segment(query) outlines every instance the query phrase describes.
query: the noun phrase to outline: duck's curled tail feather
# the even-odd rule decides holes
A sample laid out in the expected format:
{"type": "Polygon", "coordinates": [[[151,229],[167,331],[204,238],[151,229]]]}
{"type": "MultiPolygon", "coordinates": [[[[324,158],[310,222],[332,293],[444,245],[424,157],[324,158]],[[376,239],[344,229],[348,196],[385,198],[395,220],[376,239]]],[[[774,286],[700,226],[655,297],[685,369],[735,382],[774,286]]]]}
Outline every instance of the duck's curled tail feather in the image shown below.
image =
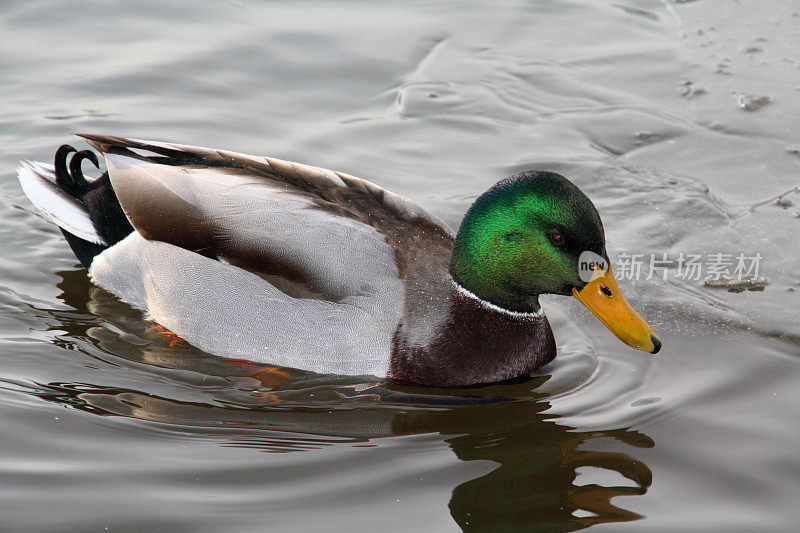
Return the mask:
{"type": "Polygon", "coordinates": [[[23,190],[31,201],[48,220],[58,225],[76,256],[84,266],[89,266],[96,255],[124,238],[134,230],[127,219],[112,188],[107,172],[92,181],[83,175],[81,163],[87,159],[99,168],[99,162],[95,153],[89,150],[78,151],[69,145],[62,145],[56,152],[54,165],[28,161],[22,162],[18,170],[18,177],[23,190]],[[68,166],[68,155],[77,152],[70,158],[68,166]]]}

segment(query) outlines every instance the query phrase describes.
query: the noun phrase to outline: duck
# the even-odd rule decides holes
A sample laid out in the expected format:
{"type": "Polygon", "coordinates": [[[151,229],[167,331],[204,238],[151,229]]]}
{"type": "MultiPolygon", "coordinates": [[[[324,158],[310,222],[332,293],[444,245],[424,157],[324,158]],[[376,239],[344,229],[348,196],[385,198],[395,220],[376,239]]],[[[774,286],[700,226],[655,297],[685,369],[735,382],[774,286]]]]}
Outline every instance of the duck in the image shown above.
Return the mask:
{"type": "Polygon", "coordinates": [[[616,283],[606,249],[603,225],[594,203],[575,185],[557,172],[528,170],[498,181],[470,205],[457,232],[422,206],[363,179],[339,172],[289,161],[201,147],[94,134],[78,134],[96,151],[60,146],[51,165],[24,160],[17,171],[22,190],[45,218],[56,224],[93,281],[190,344],[214,355],[327,374],[366,376],[425,386],[473,386],[523,378],[557,357],[554,334],[538,299],[542,293],[577,297],[625,345],[656,354],[663,345],[650,326],[629,306],[616,283]],[[100,167],[97,153],[102,154],[106,169],[98,178],[87,178],[82,171],[84,161],[100,167]]]}

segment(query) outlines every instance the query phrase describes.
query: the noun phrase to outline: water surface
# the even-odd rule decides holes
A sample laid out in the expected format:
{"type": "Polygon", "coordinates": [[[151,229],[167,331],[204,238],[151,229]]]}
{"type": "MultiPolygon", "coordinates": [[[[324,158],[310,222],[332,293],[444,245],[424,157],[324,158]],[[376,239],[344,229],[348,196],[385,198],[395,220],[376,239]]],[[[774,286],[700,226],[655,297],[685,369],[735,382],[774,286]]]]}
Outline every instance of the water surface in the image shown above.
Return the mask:
{"type": "Polygon", "coordinates": [[[635,530],[792,531],[799,519],[800,383],[800,126],[796,114],[800,88],[800,6],[797,2],[632,1],[337,2],[131,3],[5,1],[0,8],[0,439],[0,529],[34,531],[230,530],[499,531],[635,530]],[[15,180],[18,159],[50,161],[55,148],[78,130],[217,147],[309,163],[362,176],[424,205],[455,226],[472,200],[496,180],[521,170],[548,169],[567,175],[589,195],[602,213],[612,260],[623,254],[760,254],[766,290],[735,293],[703,287],[702,281],[680,278],[673,262],[665,279],[621,280],[622,290],[661,335],[665,347],[656,357],[624,347],[578,303],[557,297],[543,299],[561,351],[555,363],[527,381],[473,389],[416,388],[358,378],[277,371],[207,354],[168,336],[114,296],[91,284],[56,228],[36,215],[15,180]]]}

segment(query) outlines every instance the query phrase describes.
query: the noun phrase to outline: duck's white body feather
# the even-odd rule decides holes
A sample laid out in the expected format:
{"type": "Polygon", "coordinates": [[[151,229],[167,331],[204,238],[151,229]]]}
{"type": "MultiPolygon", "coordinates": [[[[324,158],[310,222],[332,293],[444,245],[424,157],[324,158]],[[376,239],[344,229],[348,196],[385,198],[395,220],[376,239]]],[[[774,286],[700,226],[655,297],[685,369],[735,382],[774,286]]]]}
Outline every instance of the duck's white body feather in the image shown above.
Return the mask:
{"type": "Polygon", "coordinates": [[[394,297],[402,290],[397,279],[385,279],[385,286],[335,302],[291,297],[261,277],[229,264],[211,259],[164,242],[147,240],[135,231],[128,237],[96,257],[90,269],[92,279],[133,306],[146,311],[153,319],[205,351],[221,356],[247,359],[266,363],[327,373],[385,376],[389,365],[390,341],[402,310],[388,303],[387,298],[394,297]]]}

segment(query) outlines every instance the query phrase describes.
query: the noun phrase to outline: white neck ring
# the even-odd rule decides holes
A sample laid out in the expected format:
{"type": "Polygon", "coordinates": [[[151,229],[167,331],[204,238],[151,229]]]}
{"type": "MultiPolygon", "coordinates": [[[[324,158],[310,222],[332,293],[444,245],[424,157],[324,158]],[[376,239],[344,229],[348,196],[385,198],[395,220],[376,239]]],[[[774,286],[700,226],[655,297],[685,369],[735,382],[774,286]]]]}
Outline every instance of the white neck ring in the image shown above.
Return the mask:
{"type": "Polygon", "coordinates": [[[487,309],[517,318],[539,318],[544,316],[544,312],[542,308],[535,312],[524,312],[512,311],[501,307],[482,299],[467,289],[451,278],[453,285],[458,292],[463,295],[478,302],[482,306],[487,309]]]}

